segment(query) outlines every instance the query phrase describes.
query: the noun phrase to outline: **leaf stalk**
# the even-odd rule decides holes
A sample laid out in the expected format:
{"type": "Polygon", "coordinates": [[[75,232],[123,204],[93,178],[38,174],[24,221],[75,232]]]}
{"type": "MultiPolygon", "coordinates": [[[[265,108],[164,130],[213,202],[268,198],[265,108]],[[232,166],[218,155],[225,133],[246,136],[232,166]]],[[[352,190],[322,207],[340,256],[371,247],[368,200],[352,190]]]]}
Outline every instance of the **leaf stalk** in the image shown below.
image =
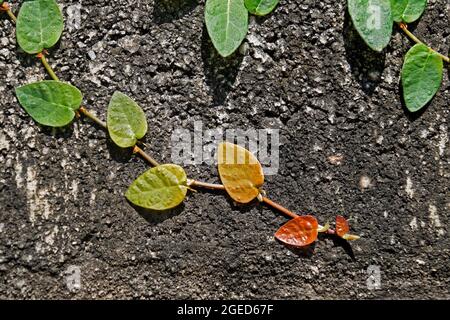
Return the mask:
{"type": "Polygon", "coordinates": [[[105,122],[101,120],[85,108],[85,107],[82,106],[78,109],[80,113],[81,113],[85,116],[89,118],[104,129],[108,129],[107,128],[106,122],[105,122]]]}
{"type": "Polygon", "coordinates": [[[150,163],[153,167],[159,166],[159,163],[153,158],[148,154],[141,149],[141,148],[136,145],[135,145],[133,149],[133,153],[138,154],[145,160],[150,163]]]}
{"type": "Polygon", "coordinates": [[[47,72],[53,80],[58,81],[60,81],[58,77],[48,62],[48,61],[45,56],[45,52],[44,51],[38,54],[37,53],[37,57],[42,63],[47,72]]]}
{"type": "Polygon", "coordinates": [[[413,33],[408,30],[408,26],[405,23],[401,22],[397,24],[409,38],[413,41],[418,44],[423,44],[427,46],[430,50],[439,55],[442,59],[448,63],[450,63],[450,59],[449,57],[442,54],[433,49],[415,36],[413,33]]]}
{"type": "Polygon", "coordinates": [[[7,14],[13,22],[14,23],[16,23],[17,19],[16,17],[11,10],[10,6],[8,2],[4,2],[0,7],[0,11],[3,11],[7,13],[7,14]]]}

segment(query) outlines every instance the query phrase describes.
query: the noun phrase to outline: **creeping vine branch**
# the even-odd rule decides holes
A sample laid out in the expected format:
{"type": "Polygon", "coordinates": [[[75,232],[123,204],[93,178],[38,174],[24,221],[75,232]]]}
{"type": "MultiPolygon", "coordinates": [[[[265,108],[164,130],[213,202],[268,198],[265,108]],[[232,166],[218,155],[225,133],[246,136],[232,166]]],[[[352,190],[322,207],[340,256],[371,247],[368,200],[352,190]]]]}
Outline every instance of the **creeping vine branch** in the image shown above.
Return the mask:
{"type": "MultiPolygon", "coordinates": [[[[184,199],[188,191],[194,188],[202,188],[226,191],[237,204],[246,204],[256,200],[284,214],[292,219],[280,228],[275,235],[278,240],[290,246],[302,247],[310,244],[316,240],[319,233],[335,235],[347,240],[355,240],[360,237],[350,234],[347,220],[340,216],[336,216],[336,230],[330,229],[329,224],[319,225],[315,217],[309,215],[299,216],[268,198],[262,188],[264,177],[261,164],[248,150],[230,143],[221,143],[218,148],[218,162],[219,174],[223,184],[214,184],[188,179],[184,169],[174,164],[160,164],[151,156],[138,146],[139,140],[147,133],[147,124],[144,112],[137,103],[123,93],[115,92],[110,101],[106,123],[100,119],[82,105],[82,93],[75,87],[60,80],[46,58],[47,52],[60,38],[63,28],[63,17],[55,0],[36,0],[32,2],[25,2],[22,6],[17,20],[7,3],[2,3],[1,10],[7,12],[13,22],[17,24],[17,38],[19,46],[27,53],[36,55],[52,80],[42,81],[25,85],[16,89],[17,98],[22,106],[37,123],[53,127],[60,127],[70,124],[76,115],[84,115],[109,133],[110,137],[120,148],[132,148],[133,154],[138,154],[153,167],[145,172],[132,183],[125,194],[126,198],[135,205],[152,210],[166,210],[178,206],[184,199]],[[30,29],[39,31],[36,33],[29,33],[30,29]]],[[[256,14],[272,10],[278,1],[247,0],[246,4],[255,10],[256,14]],[[260,5],[266,3],[266,7],[260,5]]]]}

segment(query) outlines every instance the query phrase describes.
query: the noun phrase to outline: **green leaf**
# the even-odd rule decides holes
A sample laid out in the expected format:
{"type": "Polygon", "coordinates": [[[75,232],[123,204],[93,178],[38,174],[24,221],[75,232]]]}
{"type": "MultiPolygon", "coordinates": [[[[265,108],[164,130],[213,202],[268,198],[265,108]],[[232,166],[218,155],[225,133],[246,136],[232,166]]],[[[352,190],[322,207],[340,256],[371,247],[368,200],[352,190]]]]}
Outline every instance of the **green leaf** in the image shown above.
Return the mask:
{"type": "Polygon", "coordinates": [[[443,62],[441,57],[435,52],[431,50],[424,44],[417,44],[411,48],[406,55],[401,74],[404,100],[409,111],[414,112],[419,110],[427,104],[431,100],[438,90],[441,84],[443,76],[443,62]]]}
{"type": "Polygon", "coordinates": [[[250,13],[255,15],[262,16],[266,15],[273,11],[273,10],[277,5],[279,1],[280,0],[245,0],[245,5],[248,10],[250,13]]]}
{"type": "Polygon", "coordinates": [[[244,4],[244,0],[207,0],[205,8],[205,20],[208,33],[214,46],[222,57],[226,57],[230,55],[239,47],[246,35],[248,30],[248,12],[244,4]]]}
{"type": "Polygon", "coordinates": [[[172,164],[165,164],[150,169],[137,178],[129,187],[125,195],[128,200],[137,206],[149,209],[162,211],[173,208],[180,204],[185,198],[187,191],[187,179],[185,171],[180,166],[172,164]]]}
{"type": "Polygon", "coordinates": [[[16,94],[19,101],[22,106],[35,121],[43,125],[54,127],[61,127],[70,123],[73,119],[75,115],[75,111],[81,106],[82,100],[82,94],[77,88],[69,84],[57,81],[50,80],[33,83],[23,86],[16,89],[16,94]]]}
{"type": "Polygon", "coordinates": [[[392,32],[393,23],[390,0],[348,0],[348,10],[353,23],[357,31],[370,48],[376,51],[380,51],[384,49],[389,42],[392,32]]]}
{"type": "Polygon", "coordinates": [[[415,21],[421,16],[424,11],[427,4],[427,0],[391,0],[391,4],[393,17],[394,21],[399,22],[411,23],[415,21]]]}
{"type": "Polygon", "coordinates": [[[108,107],[107,120],[107,126],[111,139],[120,147],[125,148],[134,146],[139,138],[140,140],[146,133],[148,128],[144,111],[141,108],[137,103],[123,93],[115,92],[112,97],[108,107]]]}
{"type": "Polygon", "coordinates": [[[38,53],[45,49],[50,48],[57,43],[62,33],[64,27],[62,14],[55,0],[30,0],[24,2],[20,10],[17,20],[16,34],[19,46],[26,52],[30,54],[38,53]]]}

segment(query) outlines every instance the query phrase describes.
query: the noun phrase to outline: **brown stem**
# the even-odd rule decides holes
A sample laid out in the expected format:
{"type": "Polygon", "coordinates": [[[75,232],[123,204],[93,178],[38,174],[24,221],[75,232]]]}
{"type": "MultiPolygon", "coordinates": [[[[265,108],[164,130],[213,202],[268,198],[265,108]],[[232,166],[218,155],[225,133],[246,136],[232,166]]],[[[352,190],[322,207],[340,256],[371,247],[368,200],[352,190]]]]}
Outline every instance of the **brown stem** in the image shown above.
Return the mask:
{"type": "Polygon", "coordinates": [[[78,109],[80,113],[81,113],[92,120],[99,125],[104,129],[107,129],[107,127],[106,123],[98,118],[84,107],[82,106],[78,109]]]}
{"type": "MultiPolygon", "coordinates": [[[[273,201],[266,197],[262,197],[263,202],[275,209],[279,211],[293,219],[297,218],[300,216],[285,208],[279,204],[273,201]]],[[[335,230],[329,228],[325,231],[322,233],[331,234],[335,234],[335,230]]]]}
{"type": "Polygon", "coordinates": [[[266,197],[263,197],[262,199],[264,203],[273,208],[292,218],[293,219],[299,217],[298,215],[294,213],[289,210],[278,204],[266,197]]]}
{"type": "MultiPolygon", "coordinates": [[[[279,204],[273,201],[266,197],[262,197],[262,202],[263,202],[267,205],[279,211],[293,219],[299,217],[299,215],[298,215],[279,204]]],[[[220,184],[213,184],[194,180],[190,180],[188,183],[190,187],[199,187],[214,190],[225,190],[224,186],[220,184]]],[[[323,233],[331,234],[335,234],[335,231],[333,229],[329,229],[323,233]]]]}
{"type": "Polygon", "coordinates": [[[222,185],[218,184],[214,184],[198,181],[194,180],[190,180],[192,181],[189,181],[189,186],[192,187],[199,187],[214,190],[225,190],[225,187],[222,185]]]}
{"type": "Polygon", "coordinates": [[[58,81],[59,81],[59,79],[50,65],[47,60],[45,56],[46,52],[42,52],[37,55],[37,58],[39,58],[47,72],[53,80],[58,81]]]}
{"type": "MultiPolygon", "coordinates": [[[[299,216],[298,215],[285,208],[266,197],[262,197],[262,202],[292,218],[296,218],[299,216]]],[[[217,190],[225,190],[225,186],[218,184],[214,184],[202,182],[200,181],[192,180],[190,181],[189,182],[189,186],[194,187],[200,187],[208,189],[217,190]]]]}
{"type": "Polygon", "coordinates": [[[398,25],[409,38],[413,41],[418,44],[422,44],[426,45],[429,49],[439,55],[442,59],[448,63],[450,63],[450,59],[449,57],[442,54],[433,49],[419,39],[412,33],[409,31],[407,26],[405,23],[401,22],[402,23],[398,23],[398,25]]]}
{"type": "Polygon", "coordinates": [[[139,147],[135,145],[133,149],[133,153],[137,153],[138,154],[145,160],[150,163],[153,167],[159,166],[159,163],[149,155],[146,153],[139,147]]]}

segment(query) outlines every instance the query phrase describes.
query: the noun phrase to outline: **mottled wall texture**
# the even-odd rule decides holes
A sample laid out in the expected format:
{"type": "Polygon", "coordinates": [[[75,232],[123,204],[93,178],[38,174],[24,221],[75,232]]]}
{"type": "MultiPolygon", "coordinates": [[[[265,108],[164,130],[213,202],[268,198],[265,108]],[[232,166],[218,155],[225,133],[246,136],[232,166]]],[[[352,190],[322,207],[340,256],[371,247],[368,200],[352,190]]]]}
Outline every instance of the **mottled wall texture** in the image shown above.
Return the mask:
{"type": "MultiPolygon", "coordinates": [[[[448,67],[439,93],[422,113],[411,115],[401,101],[400,74],[403,57],[412,44],[396,27],[391,43],[381,54],[369,50],[351,27],[344,0],[282,0],[276,10],[265,18],[250,18],[250,31],[239,52],[226,60],[219,57],[209,41],[203,21],[204,0],[125,0],[120,5],[106,0],[83,0],[79,20],[75,14],[78,1],[63,0],[66,29],[58,46],[50,51],[49,59],[62,79],[82,89],[86,106],[104,119],[108,102],[114,91],[121,90],[139,102],[149,119],[148,149],[160,162],[172,162],[173,131],[184,128],[194,133],[194,122],[202,123],[202,129],[279,129],[279,167],[277,173],[266,177],[265,190],[269,196],[299,214],[314,214],[323,223],[341,214],[351,218],[352,229],[363,238],[351,244],[352,255],[348,247],[327,238],[316,242],[313,253],[290,250],[272,238],[275,231],[288,219],[257,203],[247,206],[235,206],[223,192],[191,192],[183,205],[172,212],[156,215],[133,208],[123,196],[128,185],[149,166],[144,161],[114,147],[105,132],[83,117],[64,129],[53,130],[36,125],[15,100],[14,87],[48,77],[38,61],[17,49],[13,26],[4,14],[0,20],[0,298],[286,298],[290,299],[329,298],[450,298],[449,241],[450,194],[449,91],[448,67]]],[[[449,51],[449,1],[432,0],[420,21],[409,28],[443,54],[449,51]]],[[[216,166],[205,163],[184,166],[190,178],[219,183],[216,166]]],[[[20,1],[12,6],[17,11],[20,1]]]]}

